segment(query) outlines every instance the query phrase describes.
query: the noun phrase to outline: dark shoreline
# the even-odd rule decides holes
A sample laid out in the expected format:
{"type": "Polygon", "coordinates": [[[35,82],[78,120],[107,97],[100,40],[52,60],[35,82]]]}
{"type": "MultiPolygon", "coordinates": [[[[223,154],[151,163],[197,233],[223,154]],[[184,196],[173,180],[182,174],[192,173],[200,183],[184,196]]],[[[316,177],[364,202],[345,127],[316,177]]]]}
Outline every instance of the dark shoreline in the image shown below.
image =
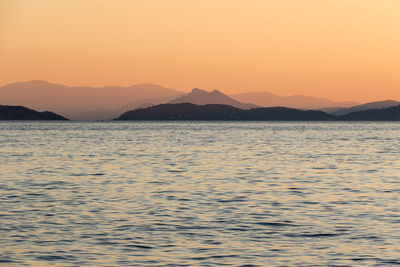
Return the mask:
{"type": "Polygon", "coordinates": [[[340,116],[329,114],[322,111],[310,110],[300,110],[283,107],[257,108],[246,110],[241,109],[230,106],[217,104],[205,105],[197,105],[189,103],[184,103],[180,104],[163,104],[146,108],[129,111],[123,114],[115,120],[120,121],[208,121],[400,121],[400,105],[388,108],[359,111],[340,116]]]}
{"type": "MultiPolygon", "coordinates": [[[[372,109],[352,112],[344,115],[335,115],[316,110],[302,110],[283,107],[241,109],[231,106],[219,104],[199,105],[188,103],[183,103],[179,104],[162,104],[145,108],[128,111],[117,118],[112,120],[78,120],[81,122],[92,122],[96,121],[100,122],[113,121],[224,121],[231,122],[238,121],[249,122],[253,121],[286,122],[308,122],[312,121],[319,122],[389,122],[400,121],[400,105],[387,108],[377,109],[372,109]]],[[[68,119],[55,113],[47,111],[43,112],[39,112],[22,106],[0,106],[0,121],[71,121],[68,119]]]]}

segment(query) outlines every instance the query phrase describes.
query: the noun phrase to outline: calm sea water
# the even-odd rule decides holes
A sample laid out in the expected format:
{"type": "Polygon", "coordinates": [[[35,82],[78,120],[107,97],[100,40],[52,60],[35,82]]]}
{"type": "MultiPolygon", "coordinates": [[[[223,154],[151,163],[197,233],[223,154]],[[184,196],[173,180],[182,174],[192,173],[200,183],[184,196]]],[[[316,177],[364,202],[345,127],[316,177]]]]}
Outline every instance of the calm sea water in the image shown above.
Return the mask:
{"type": "Polygon", "coordinates": [[[13,266],[31,265],[38,266],[54,265],[59,266],[207,266],[222,265],[245,266],[348,266],[361,265],[376,266],[400,264],[400,123],[335,123],[205,122],[110,122],[106,123],[52,122],[0,122],[0,265],[13,266]]]}

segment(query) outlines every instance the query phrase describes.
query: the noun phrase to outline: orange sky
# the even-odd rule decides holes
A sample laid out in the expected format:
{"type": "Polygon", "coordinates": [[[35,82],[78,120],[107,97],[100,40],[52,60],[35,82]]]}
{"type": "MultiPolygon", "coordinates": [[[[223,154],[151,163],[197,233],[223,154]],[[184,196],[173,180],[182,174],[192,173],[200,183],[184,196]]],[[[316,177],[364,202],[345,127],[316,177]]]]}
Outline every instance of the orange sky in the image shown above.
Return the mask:
{"type": "Polygon", "coordinates": [[[389,99],[400,100],[400,0],[161,0],[0,0],[0,86],[12,82],[39,79],[69,85],[128,85],[140,83],[154,83],[184,91],[197,87],[205,89],[219,89],[226,93],[237,93],[249,91],[267,91],[281,95],[302,94],[325,97],[335,100],[350,100],[363,101],[389,99]]]}

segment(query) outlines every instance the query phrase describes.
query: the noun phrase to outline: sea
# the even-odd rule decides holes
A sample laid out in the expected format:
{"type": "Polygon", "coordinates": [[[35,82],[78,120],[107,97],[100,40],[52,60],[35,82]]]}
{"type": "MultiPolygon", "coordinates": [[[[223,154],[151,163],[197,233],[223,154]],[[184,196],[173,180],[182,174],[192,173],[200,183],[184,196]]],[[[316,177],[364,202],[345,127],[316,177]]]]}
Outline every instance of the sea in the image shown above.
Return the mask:
{"type": "Polygon", "coordinates": [[[387,266],[400,265],[400,123],[376,122],[91,122],[66,122],[13,121],[0,123],[0,266],[387,266]]]}

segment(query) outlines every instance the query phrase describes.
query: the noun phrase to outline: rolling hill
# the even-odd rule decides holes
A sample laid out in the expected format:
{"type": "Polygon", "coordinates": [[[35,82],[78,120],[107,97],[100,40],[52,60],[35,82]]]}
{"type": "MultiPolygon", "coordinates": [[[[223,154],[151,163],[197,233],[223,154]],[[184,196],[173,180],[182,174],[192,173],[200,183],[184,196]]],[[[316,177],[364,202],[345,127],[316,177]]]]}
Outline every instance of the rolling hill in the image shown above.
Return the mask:
{"type": "Polygon", "coordinates": [[[372,109],[379,109],[400,105],[400,102],[392,100],[387,100],[383,101],[379,101],[371,102],[360,105],[353,106],[349,108],[340,109],[333,112],[331,112],[331,114],[339,116],[348,114],[354,112],[358,111],[362,111],[372,109]]]}
{"type": "Polygon", "coordinates": [[[358,111],[346,114],[339,117],[341,120],[350,121],[400,121],[400,105],[390,107],[386,108],[378,109],[373,109],[358,111]]]}

